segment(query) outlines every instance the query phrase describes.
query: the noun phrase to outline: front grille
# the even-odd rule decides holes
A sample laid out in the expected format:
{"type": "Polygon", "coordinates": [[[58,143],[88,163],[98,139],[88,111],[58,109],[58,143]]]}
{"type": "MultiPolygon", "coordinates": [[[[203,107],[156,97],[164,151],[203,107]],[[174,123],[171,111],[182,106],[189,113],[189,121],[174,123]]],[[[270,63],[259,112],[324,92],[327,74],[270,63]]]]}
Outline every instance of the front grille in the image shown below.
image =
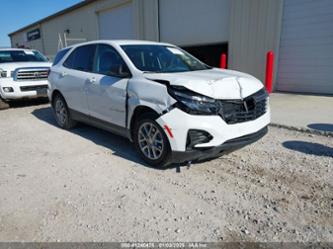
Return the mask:
{"type": "Polygon", "coordinates": [[[34,91],[48,89],[48,85],[34,85],[32,86],[24,86],[20,87],[21,91],[25,92],[28,91],[34,91]]]}
{"type": "Polygon", "coordinates": [[[242,100],[222,100],[218,101],[220,106],[219,114],[224,120],[228,124],[234,124],[254,120],[266,113],[267,105],[267,100],[268,94],[264,88],[256,93],[242,100]]]}
{"type": "Polygon", "coordinates": [[[28,70],[24,69],[26,70],[20,70],[16,72],[16,80],[24,81],[25,80],[44,80],[48,78],[48,69],[40,69],[28,70]]]}

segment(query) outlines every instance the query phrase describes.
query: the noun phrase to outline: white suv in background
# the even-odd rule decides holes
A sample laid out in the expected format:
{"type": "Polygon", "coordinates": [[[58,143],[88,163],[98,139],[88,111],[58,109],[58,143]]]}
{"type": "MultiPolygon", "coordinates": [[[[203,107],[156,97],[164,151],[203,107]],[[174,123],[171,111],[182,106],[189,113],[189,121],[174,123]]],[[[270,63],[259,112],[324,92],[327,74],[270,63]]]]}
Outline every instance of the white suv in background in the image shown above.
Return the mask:
{"type": "Polygon", "coordinates": [[[42,55],[39,51],[26,49],[21,49],[9,48],[7,49],[0,49],[0,103],[18,99],[26,98],[47,97],[48,80],[47,82],[48,72],[51,64],[46,57],[42,55]]]}
{"type": "Polygon", "coordinates": [[[85,122],[126,137],[133,141],[138,152],[148,164],[157,167],[173,163],[204,160],[216,157],[242,147],[259,139],[266,134],[270,118],[267,92],[260,81],[248,74],[209,67],[183,50],[171,44],[142,41],[105,40],[85,43],[64,49],[59,52],[49,74],[50,89],[49,96],[58,126],[67,129],[72,128],[77,121],[85,122]]]}

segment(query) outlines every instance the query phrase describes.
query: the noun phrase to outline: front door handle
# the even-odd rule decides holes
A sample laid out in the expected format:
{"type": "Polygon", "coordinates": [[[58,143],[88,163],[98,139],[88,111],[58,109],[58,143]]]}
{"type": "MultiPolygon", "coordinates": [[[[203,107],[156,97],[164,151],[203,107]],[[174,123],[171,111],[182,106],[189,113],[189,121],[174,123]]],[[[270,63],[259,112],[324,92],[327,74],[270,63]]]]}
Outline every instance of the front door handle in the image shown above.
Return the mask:
{"type": "Polygon", "coordinates": [[[68,74],[66,72],[62,72],[61,75],[63,77],[64,77],[68,74]]]}

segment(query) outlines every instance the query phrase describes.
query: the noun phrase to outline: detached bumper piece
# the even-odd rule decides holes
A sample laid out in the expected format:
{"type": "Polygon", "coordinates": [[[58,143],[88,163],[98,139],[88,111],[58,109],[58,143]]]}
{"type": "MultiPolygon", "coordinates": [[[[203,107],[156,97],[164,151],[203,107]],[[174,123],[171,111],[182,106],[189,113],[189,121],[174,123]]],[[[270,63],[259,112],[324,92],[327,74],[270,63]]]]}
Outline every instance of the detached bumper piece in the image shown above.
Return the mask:
{"type": "Polygon", "coordinates": [[[172,151],[172,163],[183,163],[189,161],[203,161],[209,159],[215,158],[231,152],[252,143],[257,141],[265,135],[267,134],[268,130],[267,126],[257,132],[237,138],[229,140],[224,143],[220,145],[215,147],[201,148],[196,148],[192,150],[183,152],[172,151]]]}

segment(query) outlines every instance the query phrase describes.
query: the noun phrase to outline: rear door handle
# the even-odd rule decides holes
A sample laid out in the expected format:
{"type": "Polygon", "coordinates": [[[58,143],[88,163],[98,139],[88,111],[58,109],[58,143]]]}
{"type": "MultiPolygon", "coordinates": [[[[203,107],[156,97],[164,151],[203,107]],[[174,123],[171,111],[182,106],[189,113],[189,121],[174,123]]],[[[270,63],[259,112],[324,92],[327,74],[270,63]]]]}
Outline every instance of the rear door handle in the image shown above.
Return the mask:
{"type": "Polygon", "coordinates": [[[90,79],[89,77],[89,82],[93,84],[97,83],[96,82],[96,78],[95,77],[91,77],[90,79]]]}
{"type": "Polygon", "coordinates": [[[66,72],[62,72],[61,75],[63,77],[64,77],[68,74],[66,72]]]}

